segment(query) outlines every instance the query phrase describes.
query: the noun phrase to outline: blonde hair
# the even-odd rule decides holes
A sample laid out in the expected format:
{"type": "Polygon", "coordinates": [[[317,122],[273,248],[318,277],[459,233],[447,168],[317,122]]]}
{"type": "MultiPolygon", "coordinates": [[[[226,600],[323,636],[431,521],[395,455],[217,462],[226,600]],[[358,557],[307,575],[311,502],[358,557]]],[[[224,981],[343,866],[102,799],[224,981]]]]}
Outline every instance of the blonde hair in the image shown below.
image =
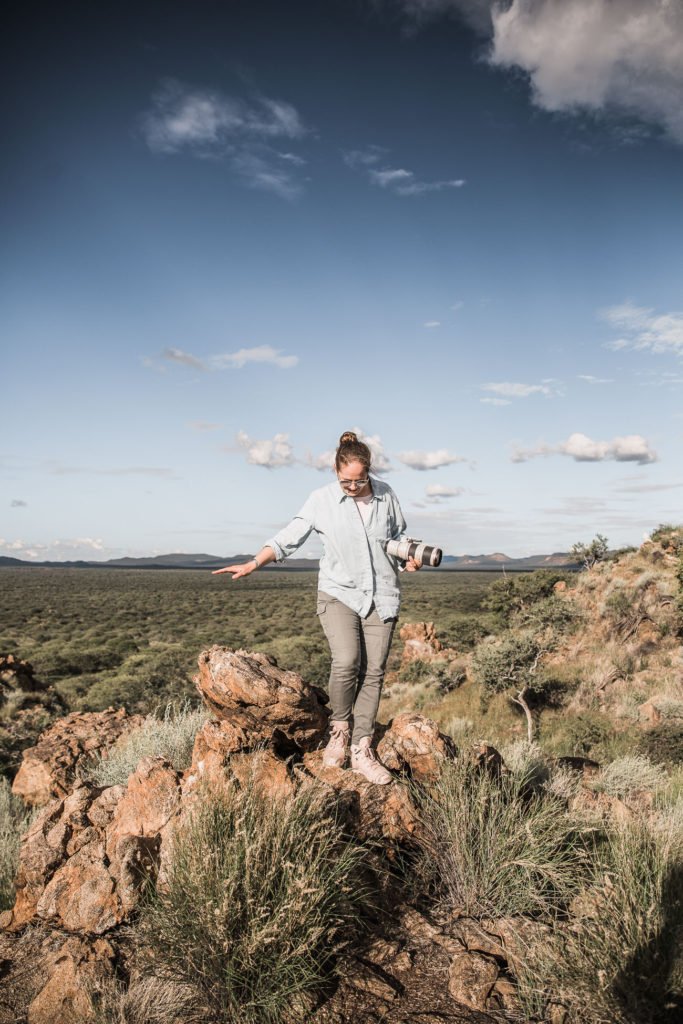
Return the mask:
{"type": "Polygon", "coordinates": [[[341,471],[341,467],[355,461],[359,462],[364,466],[367,471],[370,471],[372,458],[371,451],[367,444],[359,440],[356,434],[350,431],[346,431],[341,435],[335,457],[335,466],[337,471],[341,471]]]}

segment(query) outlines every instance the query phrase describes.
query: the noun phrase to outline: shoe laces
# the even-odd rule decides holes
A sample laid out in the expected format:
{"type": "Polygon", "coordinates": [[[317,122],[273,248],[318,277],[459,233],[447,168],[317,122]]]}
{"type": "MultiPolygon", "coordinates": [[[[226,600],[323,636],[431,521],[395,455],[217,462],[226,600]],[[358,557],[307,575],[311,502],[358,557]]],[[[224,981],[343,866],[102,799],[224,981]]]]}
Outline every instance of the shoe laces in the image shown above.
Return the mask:
{"type": "Polygon", "coordinates": [[[345,727],[344,723],[338,722],[340,723],[334,722],[330,729],[330,738],[333,739],[340,739],[338,738],[346,739],[348,735],[348,728],[345,727]]]}

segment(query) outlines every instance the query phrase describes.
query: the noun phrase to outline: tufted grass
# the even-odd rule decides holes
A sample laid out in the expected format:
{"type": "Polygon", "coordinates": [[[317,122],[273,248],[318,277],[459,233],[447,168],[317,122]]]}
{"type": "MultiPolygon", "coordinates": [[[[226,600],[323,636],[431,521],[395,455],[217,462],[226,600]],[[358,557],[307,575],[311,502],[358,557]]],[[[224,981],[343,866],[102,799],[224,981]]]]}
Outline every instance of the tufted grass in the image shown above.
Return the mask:
{"type": "Polygon", "coordinates": [[[420,838],[421,856],[417,872],[442,911],[480,918],[493,918],[521,914],[549,922],[562,912],[579,890],[585,869],[585,853],[582,837],[560,801],[540,789],[531,796],[525,774],[497,778],[462,758],[446,764],[439,779],[426,790],[416,790],[424,831],[420,838]]]}
{"type": "Polygon", "coordinates": [[[0,777],[0,911],[11,908],[14,903],[14,882],[18,865],[21,836],[31,822],[32,812],[25,807],[22,800],[13,794],[8,780],[0,777]]]}
{"type": "Polygon", "coordinates": [[[188,700],[179,705],[171,703],[166,706],[162,716],[147,715],[142,725],[121,737],[113,747],[99,756],[87,773],[89,778],[99,786],[111,786],[126,783],[142,758],[146,756],[165,756],[177,771],[181,771],[190,766],[195,736],[204,723],[211,717],[206,707],[195,705],[188,700]]]}
{"type": "Polygon", "coordinates": [[[175,837],[166,885],[151,896],[141,922],[143,934],[155,951],[157,969],[178,981],[197,987],[215,1018],[237,1024],[283,1024],[306,1020],[315,996],[333,972],[336,957],[359,915],[358,902],[365,897],[357,878],[364,852],[347,843],[326,795],[316,785],[302,786],[294,796],[274,798],[260,793],[253,778],[242,788],[229,784],[219,792],[206,790],[175,837]]]}

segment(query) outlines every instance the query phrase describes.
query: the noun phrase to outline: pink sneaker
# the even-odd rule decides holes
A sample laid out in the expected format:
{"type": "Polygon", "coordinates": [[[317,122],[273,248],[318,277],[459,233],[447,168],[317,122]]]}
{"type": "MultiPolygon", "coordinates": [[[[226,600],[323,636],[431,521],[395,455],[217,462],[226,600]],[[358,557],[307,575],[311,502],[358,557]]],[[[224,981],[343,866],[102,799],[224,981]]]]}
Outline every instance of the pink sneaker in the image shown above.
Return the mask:
{"type": "Polygon", "coordinates": [[[350,723],[346,721],[332,721],[330,724],[330,737],[323,754],[323,765],[333,767],[344,767],[348,754],[350,741],[350,723]]]}
{"type": "Polygon", "coordinates": [[[371,745],[372,738],[368,736],[362,738],[357,746],[351,746],[351,769],[362,774],[369,781],[376,784],[383,785],[393,782],[393,777],[387,769],[379,762],[371,745]]]}

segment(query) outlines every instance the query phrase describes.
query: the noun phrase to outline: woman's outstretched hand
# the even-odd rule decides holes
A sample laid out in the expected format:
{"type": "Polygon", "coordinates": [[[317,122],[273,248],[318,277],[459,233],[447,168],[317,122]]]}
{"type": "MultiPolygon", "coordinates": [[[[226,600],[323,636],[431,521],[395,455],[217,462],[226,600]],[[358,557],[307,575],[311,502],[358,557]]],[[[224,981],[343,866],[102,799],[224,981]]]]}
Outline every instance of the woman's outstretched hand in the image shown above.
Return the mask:
{"type": "Polygon", "coordinates": [[[409,572],[413,572],[418,571],[421,567],[421,563],[413,558],[409,558],[405,564],[405,569],[409,572]]]}
{"type": "Polygon", "coordinates": [[[211,574],[218,574],[231,573],[233,580],[249,575],[256,570],[256,565],[253,559],[250,561],[225,567],[217,570],[213,570],[211,574]]]}

